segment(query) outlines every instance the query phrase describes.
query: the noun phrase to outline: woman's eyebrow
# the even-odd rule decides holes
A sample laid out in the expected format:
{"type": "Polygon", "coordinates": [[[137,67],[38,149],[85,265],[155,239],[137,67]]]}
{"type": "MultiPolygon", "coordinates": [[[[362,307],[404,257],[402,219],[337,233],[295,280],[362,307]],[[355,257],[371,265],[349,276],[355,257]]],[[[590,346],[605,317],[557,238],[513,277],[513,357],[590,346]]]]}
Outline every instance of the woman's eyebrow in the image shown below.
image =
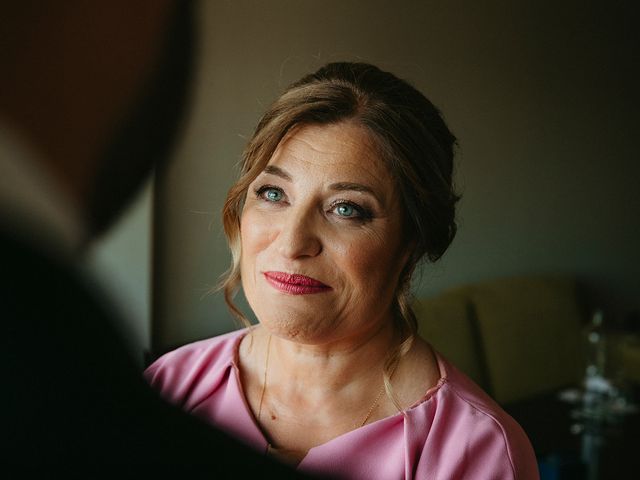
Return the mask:
{"type": "Polygon", "coordinates": [[[380,204],[384,205],[384,199],[379,196],[372,188],[366,185],[357,183],[349,182],[340,182],[329,185],[329,189],[336,191],[353,191],[367,193],[373,196],[380,204]]]}
{"type": "Polygon", "coordinates": [[[285,180],[291,182],[292,178],[287,172],[280,168],[276,166],[271,165],[267,165],[263,171],[263,173],[274,175],[284,179],[285,180]]]}
{"type": "MultiPolygon", "coordinates": [[[[384,198],[377,194],[375,190],[367,185],[353,182],[338,182],[330,185],[328,189],[335,191],[354,191],[363,193],[367,193],[374,197],[381,205],[385,205],[384,198]]],[[[281,168],[273,165],[267,165],[262,173],[277,176],[289,182],[293,182],[292,176],[287,172],[281,168]]]]}

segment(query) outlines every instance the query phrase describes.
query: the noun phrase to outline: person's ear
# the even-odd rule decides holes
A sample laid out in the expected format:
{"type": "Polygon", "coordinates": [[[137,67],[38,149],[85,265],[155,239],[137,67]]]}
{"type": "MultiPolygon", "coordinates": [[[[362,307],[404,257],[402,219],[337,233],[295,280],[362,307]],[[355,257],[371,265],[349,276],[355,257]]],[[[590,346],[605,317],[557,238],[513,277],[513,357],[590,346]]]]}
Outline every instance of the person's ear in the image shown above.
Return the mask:
{"type": "Polygon", "coordinates": [[[408,244],[404,246],[399,259],[399,265],[401,265],[400,274],[399,283],[403,283],[407,281],[412,275],[414,270],[417,263],[416,259],[414,257],[417,243],[415,240],[411,240],[408,244]]]}

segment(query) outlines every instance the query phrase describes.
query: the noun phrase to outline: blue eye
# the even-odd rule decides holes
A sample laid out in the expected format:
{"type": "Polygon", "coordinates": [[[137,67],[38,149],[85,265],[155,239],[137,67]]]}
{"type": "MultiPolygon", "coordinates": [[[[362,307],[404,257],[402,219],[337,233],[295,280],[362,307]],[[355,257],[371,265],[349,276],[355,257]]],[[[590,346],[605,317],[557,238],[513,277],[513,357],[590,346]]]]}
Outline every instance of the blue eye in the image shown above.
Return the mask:
{"type": "Polygon", "coordinates": [[[264,187],[259,189],[257,193],[259,197],[261,197],[265,200],[271,202],[280,202],[283,198],[283,192],[279,188],[271,187],[264,187]]]}
{"type": "Polygon", "coordinates": [[[329,211],[338,217],[351,221],[356,221],[364,223],[368,222],[373,218],[373,214],[371,210],[363,206],[358,205],[349,201],[339,200],[332,204],[329,211]]]}
{"type": "Polygon", "coordinates": [[[266,192],[266,198],[271,201],[275,202],[281,200],[282,196],[282,194],[279,190],[271,189],[266,192]]]}
{"type": "Polygon", "coordinates": [[[342,203],[337,206],[335,211],[339,216],[346,217],[351,217],[353,216],[355,212],[355,208],[353,206],[348,204],[342,203]]]}

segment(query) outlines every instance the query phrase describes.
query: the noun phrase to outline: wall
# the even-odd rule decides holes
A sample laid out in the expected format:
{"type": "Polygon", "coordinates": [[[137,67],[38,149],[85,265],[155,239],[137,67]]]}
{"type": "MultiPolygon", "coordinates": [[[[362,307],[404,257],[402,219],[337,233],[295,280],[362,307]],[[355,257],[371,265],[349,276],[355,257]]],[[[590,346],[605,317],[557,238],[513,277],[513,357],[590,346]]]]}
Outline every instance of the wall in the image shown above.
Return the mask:
{"type": "Polygon", "coordinates": [[[595,303],[602,303],[618,314],[640,307],[640,228],[640,196],[636,190],[640,172],[634,140],[636,131],[638,41],[632,18],[632,2],[590,6],[584,2],[442,1],[258,1],[238,0],[201,3],[202,46],[193,112],[177,158],[157,184],[156,238],[153,346],[160,349],[234,328],[220,294],[206,295],[230,261],[218,216],[227,190],[234,179],[240,152],[263,110],[288,83],[329,61],[363,59],[408,79],[440,107],[459,141],[457,182],[464,197],[460,205],[458,237],[441,263],[425,267],[416,291],[420,295],[432,295],[450,286],[499,276],[540,272],[573,272],[593,287],[595,303]]]}
{"type": "Polygon", "coordinates": [[[136,360],[143,366],[143,353],[150,348],[151,274],[151,242],[152,182],[150,181],[114,227],[90,249],[87,260],[87,265],[95,275],[106,294],[110,297],[118,312],[122,321],[120,327],[136,360]]]}

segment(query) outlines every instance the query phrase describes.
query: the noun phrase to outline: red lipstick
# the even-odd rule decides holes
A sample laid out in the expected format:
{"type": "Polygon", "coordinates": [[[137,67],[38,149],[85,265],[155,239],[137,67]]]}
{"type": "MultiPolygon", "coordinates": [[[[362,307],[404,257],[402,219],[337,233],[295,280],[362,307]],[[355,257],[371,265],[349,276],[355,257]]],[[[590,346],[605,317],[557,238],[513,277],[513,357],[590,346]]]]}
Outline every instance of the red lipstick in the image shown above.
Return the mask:
{"type": "Polygon", "coordinates": [[[326,292],[332,288],[315,279],[302,275],[268,271],[263,273],[266,279],[276,290],[293,295],[301,295],[326,292]]]}

